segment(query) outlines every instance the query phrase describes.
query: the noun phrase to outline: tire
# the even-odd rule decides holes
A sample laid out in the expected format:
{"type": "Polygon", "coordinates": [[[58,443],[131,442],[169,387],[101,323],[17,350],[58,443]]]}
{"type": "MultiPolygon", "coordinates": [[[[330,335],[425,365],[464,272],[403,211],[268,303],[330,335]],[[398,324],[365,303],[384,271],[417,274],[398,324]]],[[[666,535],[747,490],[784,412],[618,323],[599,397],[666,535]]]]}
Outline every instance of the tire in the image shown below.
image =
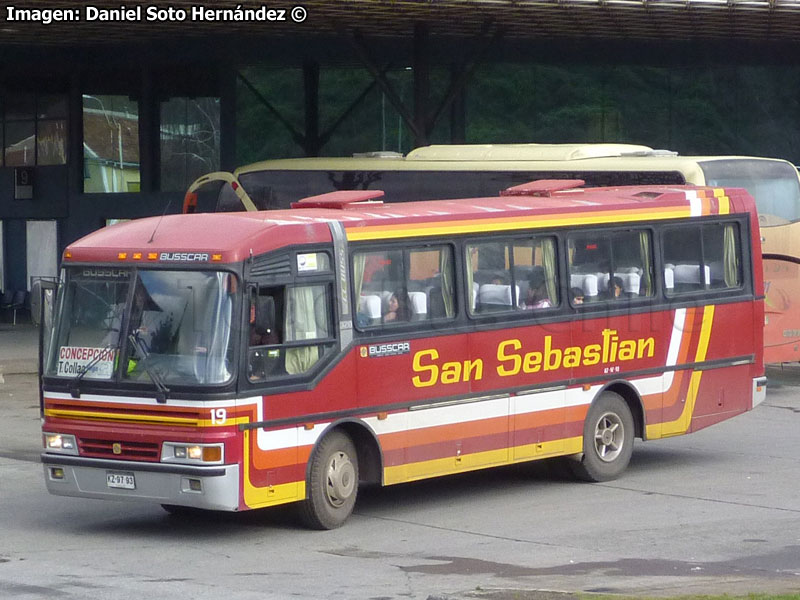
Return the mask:
{"type": "Polygon", "coordinates": [[[334,431],[324,437],[313,453],[309,474],[307,498],[300,506],[300,518],[307,527],[314,529],[333,529],[341,526],[352,513],[357,498],[359,475],[356,449],[350,438],[342,432],[334,431]]]}
{"type": "Polygon", "coordinates": [[[579,461],[571,461],[570,465],[576,478],[591,482],[609,481],[618,478],[626,468],[632,455],[635,430],[632,414],[627,404],[619,394],[607,391],[602,393],[590,408],[584,424],[583,439],[584,452],[579,461]]]}

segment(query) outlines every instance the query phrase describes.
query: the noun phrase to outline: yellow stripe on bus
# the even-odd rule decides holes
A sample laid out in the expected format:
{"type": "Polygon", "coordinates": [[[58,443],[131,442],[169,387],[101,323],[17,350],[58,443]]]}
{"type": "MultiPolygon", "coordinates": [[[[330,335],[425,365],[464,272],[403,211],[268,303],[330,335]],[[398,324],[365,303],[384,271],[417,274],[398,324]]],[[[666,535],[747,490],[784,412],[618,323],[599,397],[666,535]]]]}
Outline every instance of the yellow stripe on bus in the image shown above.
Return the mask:
{"type": "MultiPolygon", "coordinates": [[[[527,458],[523,461],[515,461],[508,456],[513,455],[515,447],[466,454],[459,457],[453,456],[384,468],[384,485],[391,485],[443,475],[452,474],[470,471],[517,462],[526,462],[532,459],[527,458]]],[[[542,458],[579,453],[583,450],[582,437],[574,437],[535,444],[542,458]]]]}
{"type": "Polygon", "coordinates": [[[417,237],[433,235],[450,235],[483,232],[487,231],[487,225],[491,225],[491,231],[504,231],[526,229],[538,229],[559,226],[633,222],[645,220],[660,220],[690,216],[690,211],[682,206],[671,210],[642,213],[629,213],[575,216],[554,218],[538,217],[534,219],[520,219],[507,221],[493,220],[456,222],[426,223],[415,226],[402,225],[392,226],[386,225],[346,228],[348,241],[357,241],[417,237]]]}
{"type": "Polygon", "coordinates": [[[158,416],[121,414],[98,412],[54,409],[45,409],[45,415],[49,417],[68,419],[81,419],[139,423],[164,424],[184,426],[198,426],[199,421],[196,419],[177,417],[164,417],[158,416]]]}
{"type": "Polygon", "coordinates": [[[199,427],[225,427],[234,425],[247,424],[251,422],[250,418],[246,416],[241,416],[243,417],[227,418],[222,424],[218,421],[215,422],[209,419],[202,419],[198,421],[199,427]]]}
{"type": "Polygon", "coordinates": [[[252,484],[250,477],[251,454],[250,449],[250,430],[245,430],[243,437],[243,491],[244,503],[250,508],[268,507],[304,499],[306,494],[305,481],[301,481],[258,487],[252,484]]]}
{"type": "MultiPolygon", "coordinates": [[[[694,371],[691,376],[690,384],[684,408],[679,418],[674,421],[663,423],[661,437],[667,437],[686,433],[689,429],[703,371],[694,371]]],[[[703,362],[706,357],[715,310],[714,304],[705,307],[703,315],[699,342],[694,362],[703,362]]]]}

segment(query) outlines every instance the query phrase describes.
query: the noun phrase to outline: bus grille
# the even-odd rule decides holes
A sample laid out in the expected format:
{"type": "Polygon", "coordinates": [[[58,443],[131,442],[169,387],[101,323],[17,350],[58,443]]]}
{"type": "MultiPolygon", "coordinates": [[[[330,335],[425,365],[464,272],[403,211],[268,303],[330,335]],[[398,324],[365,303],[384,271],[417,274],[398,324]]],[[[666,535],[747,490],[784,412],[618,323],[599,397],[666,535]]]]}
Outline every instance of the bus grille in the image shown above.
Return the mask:
{"type": "Polygon", "coordinates": [[[160,459],[159,443],[147,443],[127,441],[116,442],[109,440],[79,438],[79,451],[82,456],[102,458],[110,458],[126,460],[157,461],[160,459]],[[119,452],[114,453],[114,444],[119,444],[119,452]]]}

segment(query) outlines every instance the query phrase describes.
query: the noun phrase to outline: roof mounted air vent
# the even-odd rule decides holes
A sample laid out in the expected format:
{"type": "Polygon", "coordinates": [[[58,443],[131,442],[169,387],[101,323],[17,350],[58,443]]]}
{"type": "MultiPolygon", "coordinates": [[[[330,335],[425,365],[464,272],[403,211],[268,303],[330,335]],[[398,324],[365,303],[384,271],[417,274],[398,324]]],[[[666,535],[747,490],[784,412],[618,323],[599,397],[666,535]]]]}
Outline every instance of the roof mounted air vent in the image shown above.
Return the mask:
{"type": "Polygon", "coordinates": [[[576,188],[581,188],[585,185],[585,181],[580,179],[568,180],[545,179],[533,181],[508,188],[500,192],[500,196],[523,196],[550,197],[555,193],[570,190],[576,190],[576,188]]]}
{"type": "Polygon", "coordinates": [[[353,153],[353,158],[370,158],[393,159],[401,159],[405,156],[401,153],[393,151],[371,151],[369,152],[353,153]]]}
{"type": "Polygon", "coordinates": [[[341,190],[305,198],[297,202],[291,203],[291,208],[321,208],[338,209],[357,208],[366,204],[383,204],[383,202],[374,200],[384,196],[384,190],[341,190]]]}

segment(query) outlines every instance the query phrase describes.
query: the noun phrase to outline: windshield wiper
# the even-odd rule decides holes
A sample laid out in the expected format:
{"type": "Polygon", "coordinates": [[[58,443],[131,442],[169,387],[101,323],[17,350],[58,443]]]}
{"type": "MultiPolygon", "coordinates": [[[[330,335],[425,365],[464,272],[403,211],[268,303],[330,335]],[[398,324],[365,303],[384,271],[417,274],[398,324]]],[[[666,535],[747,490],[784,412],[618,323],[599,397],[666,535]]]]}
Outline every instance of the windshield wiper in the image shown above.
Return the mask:
{"type": "Polygon", "coordinates": [[[70,393],[73,398],[80,398],[80,392],[79,385],[86,374],[106,356],[106,352],[112,349],[116,350],[115,356],[119,351],[119,343],[114,344],[109,344],[102,348],[100,352],[93,358],[79,374],[72,379],[70,387],[70,393]]]}
{"type": "Polygon", "coordinates": [[[153,368],[149,366],[147,360],[150,354],[142,340],[138,337],[138,333],[132,333],[127,337],[131,343],[141,357],[141,365],[145,372],[149,377],[155,386],[157,390],[155,398],[158,403],[166,403],[170,390],[164,383],[159,373],[153,368]]]}

